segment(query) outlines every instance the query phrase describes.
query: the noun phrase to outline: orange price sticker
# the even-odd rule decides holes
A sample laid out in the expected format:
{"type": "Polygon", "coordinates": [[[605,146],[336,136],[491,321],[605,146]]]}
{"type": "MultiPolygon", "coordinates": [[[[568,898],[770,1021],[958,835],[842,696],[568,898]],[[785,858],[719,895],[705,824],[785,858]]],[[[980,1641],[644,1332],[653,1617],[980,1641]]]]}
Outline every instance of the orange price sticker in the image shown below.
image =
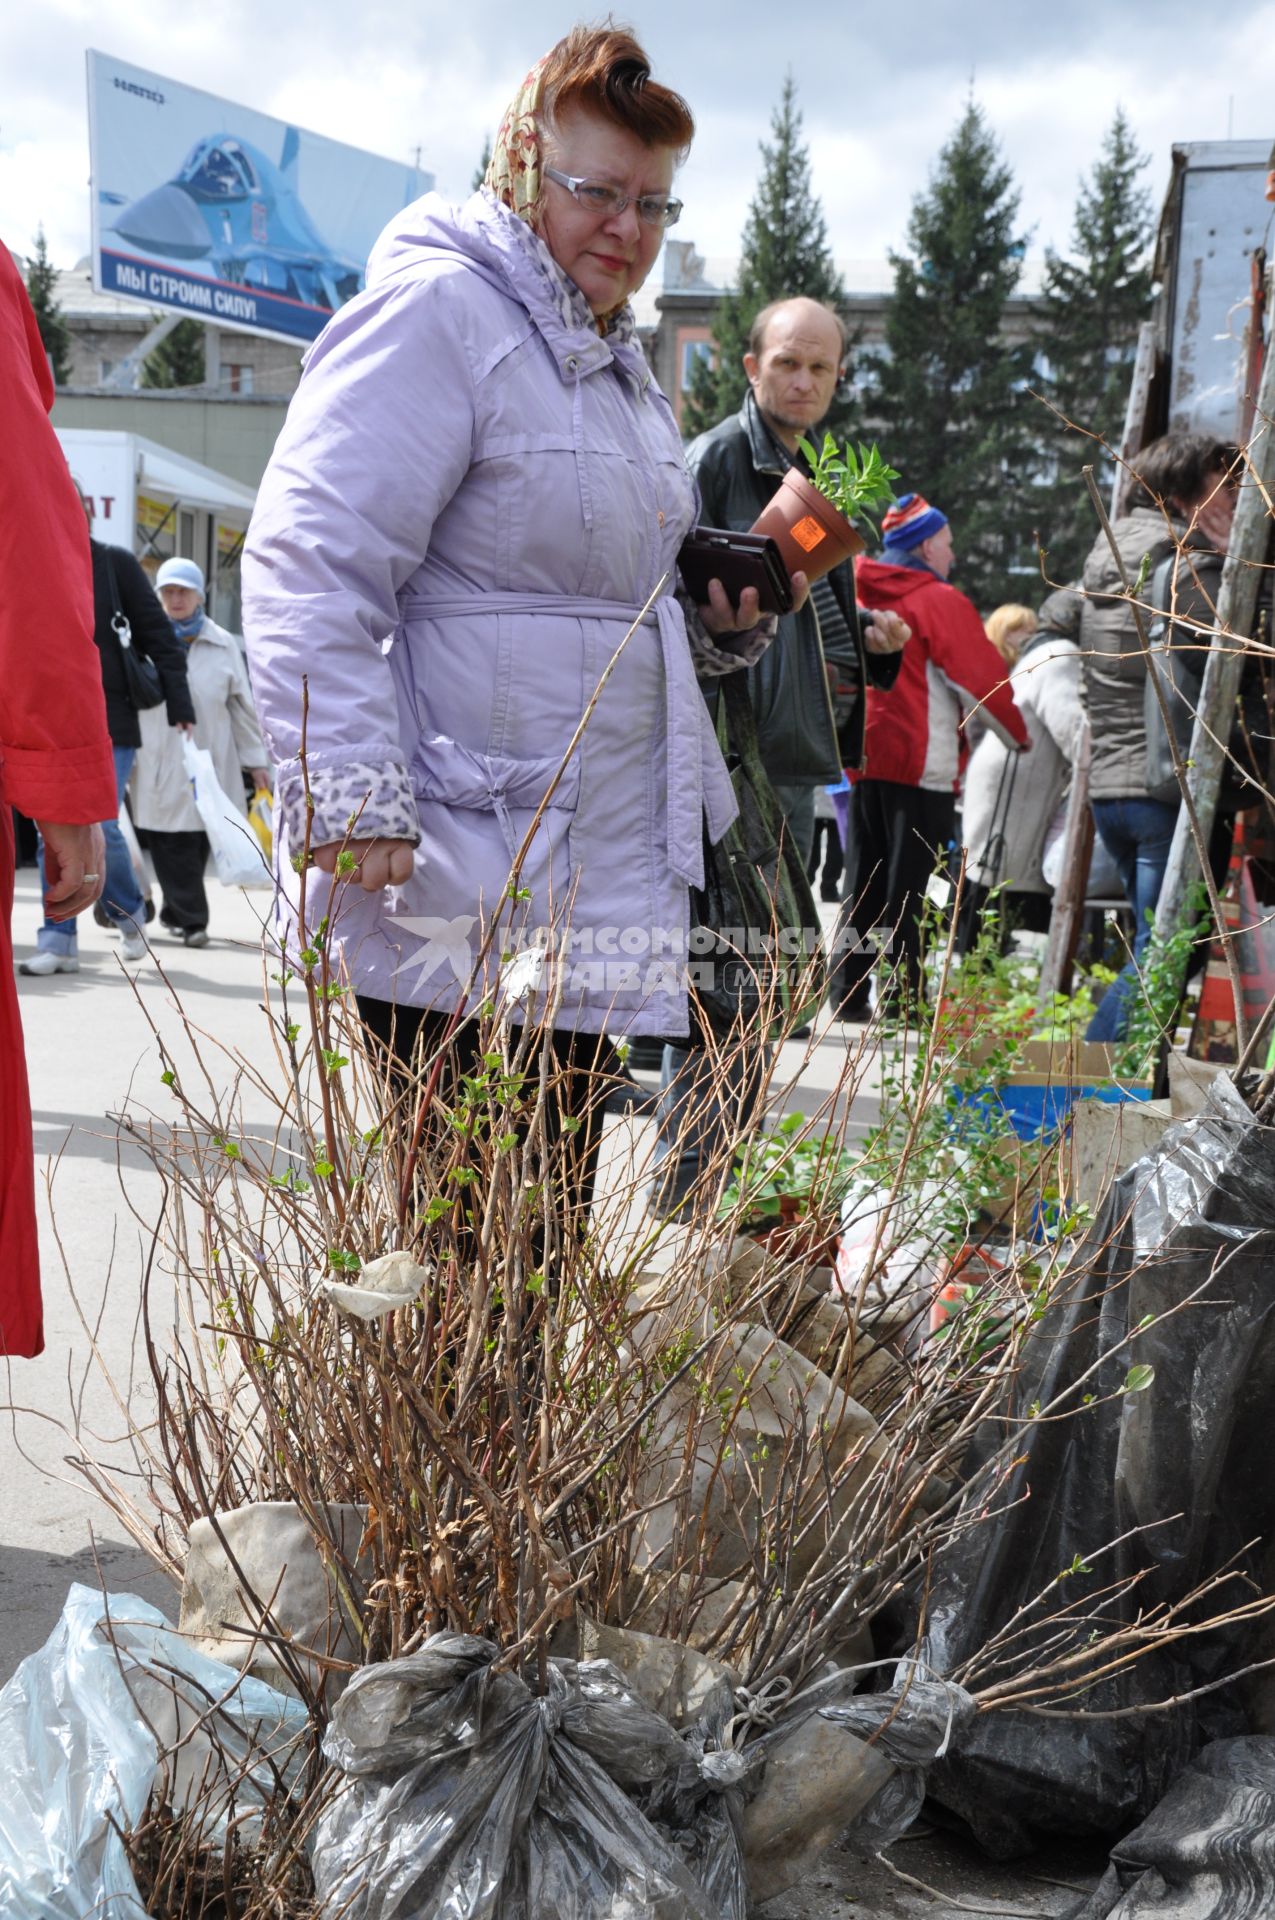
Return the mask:
{"type": "Polygon", "coordinates": [[[791,527],[791,535],[805,552],[810,552],[826,538],[825,531],[813,516],[806,516],[791,527]]]}

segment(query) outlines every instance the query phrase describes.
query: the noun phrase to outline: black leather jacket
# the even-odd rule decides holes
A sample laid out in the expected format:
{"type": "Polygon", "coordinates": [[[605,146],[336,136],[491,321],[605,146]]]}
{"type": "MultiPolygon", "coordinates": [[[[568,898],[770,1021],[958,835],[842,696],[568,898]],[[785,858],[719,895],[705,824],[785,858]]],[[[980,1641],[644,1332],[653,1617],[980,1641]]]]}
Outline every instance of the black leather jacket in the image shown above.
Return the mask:
{"type": "MultiPolygon", "coordinates": [[[[890,688],[898,674],[900,655],[870,655],[864,647],[851,563],[834,568],[830,581],[849,628],[853,652],[842,658],[825,654],[816,611],[811,599],[797,614],[781,617],[775,641],[747,676],[757,720],[762,760],[770,779],[778,783],[819,785],[838,781],[843,767],[857,767],[862,760],[864,702],[854,698],[847,719],[837,728],[824,661],[829,658],[844,686],[890,688]]],[[[701,491],[701,523],[737,531],[749,529],[782,482],[787,457],[771,436],[750,391],[739,413],[693,441],[686,458],[701,491]]],[[[716,698],[712,683],[706,683],[706,697],[716,698]]]]}

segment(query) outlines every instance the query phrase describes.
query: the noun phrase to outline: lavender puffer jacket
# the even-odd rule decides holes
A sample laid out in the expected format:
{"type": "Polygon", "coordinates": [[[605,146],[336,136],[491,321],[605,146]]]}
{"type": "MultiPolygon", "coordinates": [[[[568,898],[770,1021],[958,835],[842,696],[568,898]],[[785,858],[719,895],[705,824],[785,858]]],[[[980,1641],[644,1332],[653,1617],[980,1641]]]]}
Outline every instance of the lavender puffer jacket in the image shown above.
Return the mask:
{"type": "MultiPolygon", "coordinates": [[[[310,844],[340,839],[357,812],[357,831],[419,841],[411,881],[380,896],[341,886],[334,915],[348,971],[359,991],[416,1005],[452,1006],[489,916],[502,907],[518,917],[495,951],[523,949],[546,927],[572,930],[558,1022],[591,1031],[685,1032],[687,1020],[680,968],[687,928],[687,887],[701,880],[703,819],[716,840],[734,817],[734,799],[698,685],[685,619],[672,591],[676,553],[697,509],[672,412],[631,338],[600,338],[526,229],[482,192],[457,209],[429,195],[399,217],[373,250],[366,291],[337,314],[313,349],[260,492],[244,558],[245,626],[257,705],[278,766],[281,881],[294,887],[288,856],[303,834],[302,677],[308,678],[307,762],[314,813],[310,844]],[[545,814],[521,877],[531,899],[508,905],[509,867],[613,652],[666,571],[671,581],[620,657],[545,814]]],[[[310,916],[324,912],[327,882],[311,875],[310,916]]]]}

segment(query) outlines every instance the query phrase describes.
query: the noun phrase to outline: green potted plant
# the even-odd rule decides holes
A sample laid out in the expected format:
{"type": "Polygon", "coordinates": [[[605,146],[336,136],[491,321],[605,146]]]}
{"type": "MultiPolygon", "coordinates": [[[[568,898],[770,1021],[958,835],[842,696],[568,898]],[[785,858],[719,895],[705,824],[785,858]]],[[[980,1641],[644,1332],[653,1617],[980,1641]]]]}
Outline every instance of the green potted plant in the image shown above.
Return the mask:
{"type": "Polygon", "coordinates": [[[812,1130],[809,1116],[796,1110],[784,1116],[773,1130],[747,1143],[719,1207],[719,1217],[733,1217],[737,1230],[759,1241],[772,1252],[813,1265],[832,1264],[840,1205],[854,1171],[855,1159],[834,1141],[812,1130]]]}
{"type": "Polygon", "coordinates": [[[820,578],[834,566],[860,552],[866,544],[852,521],[866,518],[893,499],[892,483],[900,475],[886,463],[877,446],[839,445],[831,434],[825,434],[821,450],[804,438],[798,443],[810,467],[810,476],[791,466],[775,495],[751,530],[775,540],[790,573],[801,570],[812,580],[820,578]]]}

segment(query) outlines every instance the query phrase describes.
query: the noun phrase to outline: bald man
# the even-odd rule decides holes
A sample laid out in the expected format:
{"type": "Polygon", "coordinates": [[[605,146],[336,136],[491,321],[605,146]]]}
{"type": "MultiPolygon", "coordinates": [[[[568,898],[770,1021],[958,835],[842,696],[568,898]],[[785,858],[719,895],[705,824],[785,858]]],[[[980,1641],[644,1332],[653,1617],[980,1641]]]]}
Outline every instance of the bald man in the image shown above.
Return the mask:
{"type": "MultiPolygon", "coordinates": [[[[803,863],[808,865],[813,845],[816,790],[840,780],[843,767],[857,766],[862,752],[864,687],[892,687],[909,630],[897,614],[859,616],[852,565],[846,562],[813,587],[801,609],[780,619],[775,642],[746,676],[758,724],[761,756],[803,863]]],[[[701,523],[738,531],[750,529],[793,465],[805,468],[798,441],[818,437],[844,371],[845,329],[836,311],[806,297],[772,303],[755,316],[743,365],[749,388],[740,411],[691,443],[686,456],[701,490],[701,523]]],[[[729,1117],[717,1113],[697,1080],[695,1055],[678,1046],[664,1049],[653,1205],[660,1212],[679,1205],[720,1145],[724,1126],[739,1132],[753,1084],[760,1086],[767,1042],[759,1035],[755,1061],[739,1063],[740,1086],[729,1117]]],[[[716,688],[706,684],[706,698],[715,699],[716,688]]]]}
{"type": "MultiPolygon", "coordinates": [[[[844,767],[857,765],[862,743],[862,688],[868,684],[884,689],[893,685],[907,628],[894,616],[858,618],[852,565],[845,563],[816,585],[805,607],[780,621],[777,640],[747,676],[758,723],[762,758],[803,860],[808,860],[813,842],[815,790],[839,780],[844,767]],[[836,714],[828,697],[833,685],[836,714]]],[[[799,440],[817,439],[844,373],[845,331],[839,315],[827,305],[802,297],[772,303],[754,318],[743,366],[750,388],[739,413],[693,442],[687,460],[700,485],[704,523],[739,530],[749,529],[781,484],[790,465],[804,466],[799,440]]]]}

